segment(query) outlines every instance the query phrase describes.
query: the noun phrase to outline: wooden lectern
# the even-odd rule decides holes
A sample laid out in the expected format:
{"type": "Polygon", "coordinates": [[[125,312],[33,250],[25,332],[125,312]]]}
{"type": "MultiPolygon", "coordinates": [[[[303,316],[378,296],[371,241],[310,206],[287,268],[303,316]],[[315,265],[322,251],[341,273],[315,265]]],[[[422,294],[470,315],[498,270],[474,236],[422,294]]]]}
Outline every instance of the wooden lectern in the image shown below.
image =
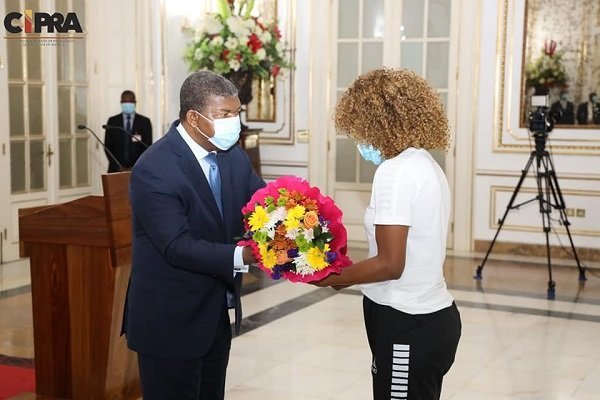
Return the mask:
{"type": "Polygon", "coordinates": [[[33,311],[36,384],[36,393],[39,397],[54,399],[126,399],[141,397],[136,354],[126,347],[125,338],[120,336],[123,308],[131,266],[131,225],[128,192],[130,172],[102,175],[104,196],[89,196],[63,204],[19,210],[19,230],[22,256],[30,258],[33,311]]]}

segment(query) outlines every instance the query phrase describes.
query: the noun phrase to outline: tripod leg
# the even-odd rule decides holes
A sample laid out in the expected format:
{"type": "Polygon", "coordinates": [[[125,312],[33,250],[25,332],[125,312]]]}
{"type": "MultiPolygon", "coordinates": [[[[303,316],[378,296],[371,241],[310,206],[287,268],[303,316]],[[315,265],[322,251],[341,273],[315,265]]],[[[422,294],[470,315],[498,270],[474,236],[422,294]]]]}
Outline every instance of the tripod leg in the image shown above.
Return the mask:
{"type": "Polygon", "coordinates": [[[550,185],[556,206],[559,211],[561,221],[566,230],[571,247],[579,272],[579,281],[584,282],[587,280],[585,272],[585,268],[581,265],[570,231],[570,223],[565,211],[566,207],[564,199],[556,176],[551,158],[548,157],[550,185]]]}
{"type": "Polygon", "coordinates": [[[498,236],[507,216],[509,211],[513,208],[513,205],[522,184],[532,164],[536,152],[532,152],[523,170],[519,180],[513,192],[510,200],[507,206],[503,216],[499,221],[499,225],[481,264],[477,267],[476,272],[473,278],[477,280],[482,280],[482,271],[495,243],[498,236]]]}
{"type": "Polygon", "coordinates": [[[552,274],[551,257],[549,239],[550,226],[549,225],[549,214],[542,214],[545,235],[546,241],[546,247],[547,263],[549,279],[548,281],[547,298],[554,301],[556,292],[555,291],[555,283],[553,280],[552,274]]]}
{"type": "MultiPolygon", "coordinates": [[[[548,282],[547,297],[550,301],[555,299],[555,283],[552,276],[551,255],[549,239],[550,227],[550,214],[552,210],[552,204],[550,200],[551,190],[551,181],[548,169],[547,158],[542,157],[538,161],[538,167],[536,175],[536,179],[538,191],[539,209],[542,216],[542,222],[546,243],[546,254],[549,279],[548,282]]],[[[547,151],[544,156],[548,154],[547,151]]]]}

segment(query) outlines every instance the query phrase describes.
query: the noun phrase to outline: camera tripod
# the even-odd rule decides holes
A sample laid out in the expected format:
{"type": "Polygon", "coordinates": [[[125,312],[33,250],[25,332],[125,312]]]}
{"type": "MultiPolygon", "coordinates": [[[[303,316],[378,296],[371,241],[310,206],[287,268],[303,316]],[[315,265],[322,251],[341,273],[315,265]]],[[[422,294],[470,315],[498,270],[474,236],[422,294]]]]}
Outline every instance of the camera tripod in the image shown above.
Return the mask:
{"type": "Polygon", "coordinates": [[[474,279],[482,280],[482,271],[508,214],[510,210],[518,208],[537,200],[542,218],[543,230],[545,234],[547,263],[549,279],[548,281],[547,298],[551,300],[555,299],[555,283],[552,277],[552,269],[549,238],[551,228],[550,215],[553,208],[559,211],[560,221],[565,228],[568,236],[573,254],[579,270],[579,282],[586,281],[585,270],[581,264],[570,233],[570,223],[567,218],[565,202],[554,170],[554,166],[549,153],[545,148],[547,133],[543,132],[537,132],[533,134],[535,141],[535,150],[532,151],[506,209],[505,213],[499,221],[499,226],[482,262],[477,268],[474,279]],[[535,160],[536,165],[534,169],[537,186],[537,196],[519,204],[513,205],[523,182],[535,160]]]}

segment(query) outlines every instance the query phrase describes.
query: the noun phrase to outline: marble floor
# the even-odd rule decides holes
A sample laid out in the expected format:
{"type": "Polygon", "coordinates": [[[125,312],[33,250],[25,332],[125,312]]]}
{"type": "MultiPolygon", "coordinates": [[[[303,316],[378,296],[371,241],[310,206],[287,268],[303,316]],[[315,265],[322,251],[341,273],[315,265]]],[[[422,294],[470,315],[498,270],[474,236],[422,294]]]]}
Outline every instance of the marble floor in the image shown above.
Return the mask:
{"type": "MultiPolygon", "coordinates": [[[[454,254],[448,256],[445,268],[447,281],[461,312],[463,331],[455,364],[445,378],[442,398],[447,400],[570,399],[585,400],[600,399],[600,270],[597,265],[588,262],[587,282],[580,284],[577,270],[567,261],[551,268],[556,282],[556,300],[546,300],[548,270],[543,261],[531,258],[492,257],[485,266],[483,281],[477,282],[471,277],[481,259],[479,254],[454,254]]],[[[227,383],[227,400],[370,400],[370,357],[363,326],[360,293],[352,288],[339,291],[305,285],[270,281],[257,271],[246,278],[243,298],[245,315],[241,335],[233,339],[227,383]]],[[[6,290],[0,294],[0,355],[26,359],[34,357],[31,316],[31,299],[29,287],[6,290]]],[[[364,250],[354,250],[350,256],[359,259],[364,256],[364,250]]]]}

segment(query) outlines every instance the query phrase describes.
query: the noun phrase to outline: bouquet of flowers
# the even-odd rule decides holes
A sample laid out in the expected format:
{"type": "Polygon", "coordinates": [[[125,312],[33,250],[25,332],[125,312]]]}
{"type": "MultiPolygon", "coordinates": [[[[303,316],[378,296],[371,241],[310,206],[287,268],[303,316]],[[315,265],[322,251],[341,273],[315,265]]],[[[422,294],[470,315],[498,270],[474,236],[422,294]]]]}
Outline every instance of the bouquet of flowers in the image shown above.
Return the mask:
{"type": "Polygon", "coordinates": [[[352,263],[346,255],[347,249],[347,234],[342,222],[342,213],[331,198],[322,195],[318,188],[310,186],[307,181],[297,177],[286,176],[269,183],[266,187],[256,192],[246,206],[242,209],[246,231],[239,245],[250,245],[258,261],[258,265],[274,279],[285,278],[293,282],[305,282],[318,281],[352,263]]]}
{"type": "Polygon", "coordinates": [[[219,0],[219,13],[205,15],[199,27],[195,29],[189,26],[184,26],[184,31],[189,32],[192,37],[186,48],[184,58],[192,71],[207,69],[219,74],[223,75],[239,71],[250,71],[265,79],[271,75],[276,77],[280,72],[282,68],[291,68],[292,64],[285,58],[285,50],[281,40],[281,34],[276,21],[265,21],[258,17],[251,16],[254,0],[240,0],[237,9],[233,0],[219,0]]]}
{"type": "Polygon", "coordinates": [[[526,82],[526,86],[531,87],[544,87],[561,86],[565,85],[567,79],[565,66],[563,65],[562,58],[563,54],[556,51],[557,45],[555,41],[551,40],[545,42],[542,54],[535,60],[527,64],[525,68],[526,82]]]}

